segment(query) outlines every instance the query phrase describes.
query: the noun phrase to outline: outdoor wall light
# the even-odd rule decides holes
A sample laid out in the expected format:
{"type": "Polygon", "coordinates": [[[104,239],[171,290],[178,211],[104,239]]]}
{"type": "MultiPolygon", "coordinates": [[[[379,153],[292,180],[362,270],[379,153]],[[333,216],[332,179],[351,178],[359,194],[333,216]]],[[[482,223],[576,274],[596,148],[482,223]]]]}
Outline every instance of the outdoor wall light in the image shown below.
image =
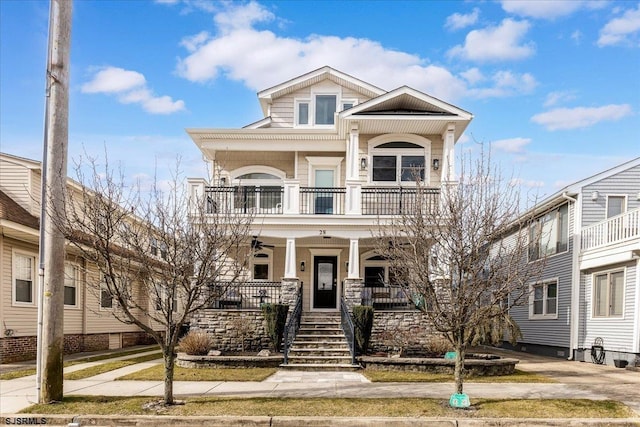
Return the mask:
{"type": "Polygon", "coordinates": [[[365,170],[367,167],[367,159],[366,157],[362,157],[360,161],[360,168],[361,170],[365,170]]]}
{"type": "Polygon", "coordinates": [[[598,199],[599,195],[598,191],[593,191],[591,195],[591,199],[592,201],[596,201],[598,199]]]}
{"type": "Polygon", "coordinates": [[[440,160],[436,158],[435,157],[432,161],[432,164],[433,170],[438,170],[440,166],[440,160]]]}
{"type": "Polygon", "coordinates": [[[226,177],[221,177],[220,180],[220,184],[221,186],[225,186],[227,181],[226,177]]]}
{"type": "Polygon", "coordinates": [[[301,261],[300,266],[300,271],[303,272],[305,271],[305,261],[301,261]]]}

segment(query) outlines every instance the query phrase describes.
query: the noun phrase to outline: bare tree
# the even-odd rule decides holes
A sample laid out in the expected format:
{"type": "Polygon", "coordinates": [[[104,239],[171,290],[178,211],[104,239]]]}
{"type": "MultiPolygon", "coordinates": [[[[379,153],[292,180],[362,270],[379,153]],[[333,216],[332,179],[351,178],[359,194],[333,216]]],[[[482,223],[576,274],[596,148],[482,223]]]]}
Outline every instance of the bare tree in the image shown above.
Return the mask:
{"type": "Polygon", "coordinates": [[[230,209],[208,210],[204,195],[189,195],[177,169],[165,191],[161,191],[156,180],[149,191],[141,191],[140,185],[126,185],[121,173],[115,174],[107,162],[101,169],[95,159],[90,159],[84,164],[80,163],[75,167],[79,185],[69,191],[66,198],[67,214],[61,226],[68,240],[99,274],[87,274],[87,285],[99,299],[112,298],[114,317],[127,324],[134,324],[154,338],[162,349],[165,373],[164,404],[174,404],[173,387],[175,350],[182,328],[194,312],[211,306],[214,298],[228,287],[245,279],[249,253],[250,226],[253,220],[252,215],[235,215],[230,209]]]}
{"type": "Polygon", "coordinates": [[[476,160],[468,159],[464,162],[459,182],[443,187],[438,199],[434,199],[434,193],[418,179],[416,199],[405,212],[384,223],[381,219],[377,233],[377,251],[389,261],[390,274],[428,318],[434,330],[446,337],[456,351],[455,375],[456,393],[463,393],[464,357],[469,346],[485,342],[495,342],[503,339],[505,333],[516,339],[521,333],[509,315],[509,308],[528,302],[529,285],[541,272],[542,262],[527,263],[528,242],[527,238],[528,220],[519,216],[519,194],[516,187],[505,182],[488,155],[483,154],[476,160]]]}

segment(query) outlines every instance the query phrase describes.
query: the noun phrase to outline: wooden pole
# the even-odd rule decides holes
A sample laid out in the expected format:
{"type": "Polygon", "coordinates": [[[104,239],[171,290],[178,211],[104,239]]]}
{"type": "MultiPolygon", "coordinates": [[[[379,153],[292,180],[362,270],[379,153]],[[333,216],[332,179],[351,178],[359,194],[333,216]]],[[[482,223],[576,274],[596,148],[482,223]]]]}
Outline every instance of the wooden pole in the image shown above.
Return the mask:
{"type": "Polygon", "coordinates": [[[44,278],[39,297],[42,309],[42,319],[39,355],[40,366],[39,403],[49,403],[62,400],[63,395],[64,303],[64,278],[65,240],[63,235],[56,225],[55,216],[64,216],[65,189],[67,177],[67,151],[68,143],[69,83],[72,0],[50,0],[50,27],[49,50],[47,64],[47,103],[45,123],[45,156],[43,160],[43,176],[45,177],[44,194],[42,199],[45,215],[54,216],[50,221],[47,217],[42,218],[44,225],[40,227],[44,237],[44,260],[41,264],[44,268],[44,278]]]}

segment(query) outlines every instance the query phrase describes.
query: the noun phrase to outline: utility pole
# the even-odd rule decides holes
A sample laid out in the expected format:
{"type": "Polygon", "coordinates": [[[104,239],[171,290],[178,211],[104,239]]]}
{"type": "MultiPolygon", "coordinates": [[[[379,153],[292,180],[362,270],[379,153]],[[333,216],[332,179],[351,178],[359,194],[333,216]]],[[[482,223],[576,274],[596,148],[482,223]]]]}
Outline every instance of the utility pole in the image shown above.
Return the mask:
{"type": "Polygon", "coordinates": [[[72,0],[50,0],[49,40],[46,71],[46,93],[44,154],[42,169],[43,179],[41,204],[40,275],[38,310],[38,359],[37,373],[38,403],[49,403],[62,400],[63,394],[64,305],[64,278],[65,240],[63,235],[56,225],[59,221],[52,220],[49,216],[64,215],[65,191],[67,176],[67,163],[69,96],[68,91],[69,83],[72,0]]]}

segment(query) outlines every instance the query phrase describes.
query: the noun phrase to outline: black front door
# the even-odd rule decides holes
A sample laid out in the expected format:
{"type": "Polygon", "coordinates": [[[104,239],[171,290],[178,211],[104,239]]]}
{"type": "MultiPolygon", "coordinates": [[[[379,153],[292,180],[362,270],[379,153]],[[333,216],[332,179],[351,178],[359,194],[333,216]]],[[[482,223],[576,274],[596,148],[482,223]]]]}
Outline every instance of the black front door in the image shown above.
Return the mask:
{"type": "Polygon", "coordinates": [[[335,309],[337,306],[337,257],[333,256],[319,256],[314,258],[314,302],[313,307],[319,309],[335,309]]]}

